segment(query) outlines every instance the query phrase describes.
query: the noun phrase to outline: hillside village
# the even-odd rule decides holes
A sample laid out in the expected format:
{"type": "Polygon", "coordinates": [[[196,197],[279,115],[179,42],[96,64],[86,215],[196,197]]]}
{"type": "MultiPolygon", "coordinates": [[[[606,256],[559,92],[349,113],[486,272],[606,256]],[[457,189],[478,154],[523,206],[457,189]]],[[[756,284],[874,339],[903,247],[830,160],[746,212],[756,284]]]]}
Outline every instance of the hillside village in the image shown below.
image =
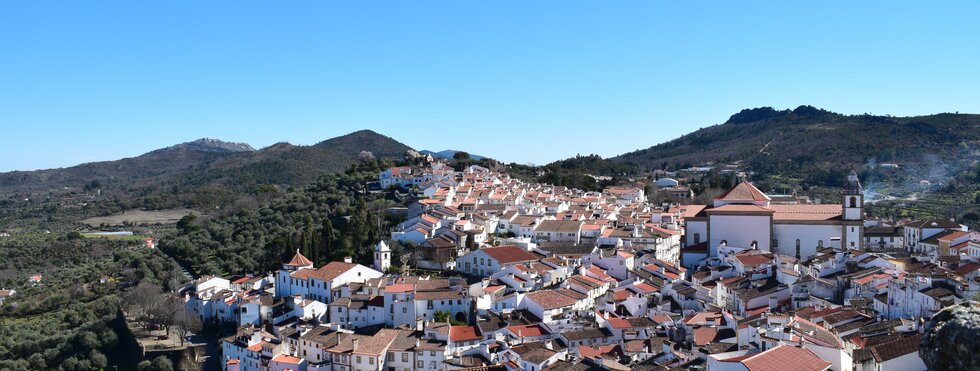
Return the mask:
{"type": "Polygon", "coordinates": [[[677,203],[651,203],[643,184],[618,185],[592,192],[524,181],[474,165],[458,172],[440,160],[420,166],[392,167],[378,174],[379,187],[405,189],[418,201],[406,208],[410,217],[374,248],[374,266],[359,265],[349,259],[318,266],[298,251],[275,272],[250,276],[202,277],[184,285],[178,292],[188,311],[208,323],[233,323],[239,330],[220,342],[222,369],[231,371],[410,370],[652,370],[680,369],[727,370],[925,370],[918,352],[923,321],[946,306],[974,298],[980,291],[980,234],[949,220],[877,220],[865,215],[865,191],[853,171],[833,203],[814,203],[806,197],[767,194],[743,180],[706,204],[692,204],[690,189],[670,178],[656,182],[657,192],[673,195],[677,203]],[[393,243],[406,248],[395,260],[393,243]]]}

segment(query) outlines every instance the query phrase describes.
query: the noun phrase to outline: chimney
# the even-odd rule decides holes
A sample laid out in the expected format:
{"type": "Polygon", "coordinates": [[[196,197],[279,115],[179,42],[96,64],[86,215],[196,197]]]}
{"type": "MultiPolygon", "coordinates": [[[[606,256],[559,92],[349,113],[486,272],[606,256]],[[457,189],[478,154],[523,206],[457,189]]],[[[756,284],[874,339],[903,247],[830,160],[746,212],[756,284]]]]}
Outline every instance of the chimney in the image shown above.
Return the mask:
{"type": "Polygon", "coordinates": [[[549,340],[545,340],[544,345],[545,348],[549,350],[553,350],[553,343],[551,339],[547,339],[549,340]]]}
{"type": "Polygon", "coordinates": [[[352,257],[350,256],[345,256],[344,261],[346,263],[351,264],[352,262],[352,257]]]}
{"type": "Polygon", "coordinates": [[[354,338],[353,340],[352,338],[352,349],[358,349],[358,343],[359,343],[358,339],[354,338]]]}

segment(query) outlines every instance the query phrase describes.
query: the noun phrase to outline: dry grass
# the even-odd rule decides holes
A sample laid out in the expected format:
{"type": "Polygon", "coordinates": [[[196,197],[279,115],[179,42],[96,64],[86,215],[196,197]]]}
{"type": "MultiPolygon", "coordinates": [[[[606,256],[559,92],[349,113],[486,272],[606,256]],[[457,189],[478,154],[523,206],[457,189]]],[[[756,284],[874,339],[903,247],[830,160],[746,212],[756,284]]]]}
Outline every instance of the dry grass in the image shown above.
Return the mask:
{"type": "Polygon", "coordinates": [[[96,217],[83,220],[80,222],[96,227],[104,224],[112,226],[117,226],[122,225],[127,222],[132,225],[151,224],[171,224],[175,223],[188,214],[195,213],[195,211],[188,209],[175,209],[171,210],[148,211],[144,210],[129,210],[121,214],[103,217],[96,217]]]}

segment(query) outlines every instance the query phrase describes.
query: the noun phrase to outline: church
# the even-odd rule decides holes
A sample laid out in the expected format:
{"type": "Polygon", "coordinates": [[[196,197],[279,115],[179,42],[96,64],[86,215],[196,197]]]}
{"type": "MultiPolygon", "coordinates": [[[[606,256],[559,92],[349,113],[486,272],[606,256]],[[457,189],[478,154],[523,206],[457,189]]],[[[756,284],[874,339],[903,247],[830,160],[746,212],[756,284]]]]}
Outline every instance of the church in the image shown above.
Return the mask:
{"type": "Polygon", "coordinates": [[[786,204],[778,203],[747,181],[741,182],[725,193],[712,200],[712,204],[694,216],[685,219],[685,248],[682,252],[682,265],[690,267],[711,263],[712,259],[718,259],[720,253],[750,249],[756,249],[793,257],[804,260],[814,255],[818,249],[829,247],[860,249],[863,236],[863,191],[856,172],[851,171],[841,195],[842,204],[786,204]]]}

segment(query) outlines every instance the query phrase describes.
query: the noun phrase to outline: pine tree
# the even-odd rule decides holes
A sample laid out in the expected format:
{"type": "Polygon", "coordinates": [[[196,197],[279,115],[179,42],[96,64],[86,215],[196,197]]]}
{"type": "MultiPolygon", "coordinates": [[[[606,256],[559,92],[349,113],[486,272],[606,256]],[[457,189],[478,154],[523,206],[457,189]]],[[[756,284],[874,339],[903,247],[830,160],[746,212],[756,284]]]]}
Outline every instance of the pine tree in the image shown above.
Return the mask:
{"type": "Polygon", "coordinates": [[[334,233],[332,223],[329,218],[324,218],[323,223],[321,242],[323,247],[324,255],[327,259],[333,259],[334,255],[333,247],[334,233]]]}

